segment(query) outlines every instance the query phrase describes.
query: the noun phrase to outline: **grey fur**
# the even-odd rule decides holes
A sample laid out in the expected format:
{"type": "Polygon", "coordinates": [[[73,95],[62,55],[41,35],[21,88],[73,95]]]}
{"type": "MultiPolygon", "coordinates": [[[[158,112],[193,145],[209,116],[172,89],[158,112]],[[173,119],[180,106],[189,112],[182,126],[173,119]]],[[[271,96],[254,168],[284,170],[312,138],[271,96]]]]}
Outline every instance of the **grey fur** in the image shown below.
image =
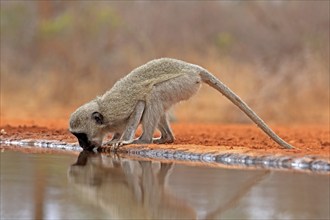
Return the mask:
{"type": "Polygon", "coordinates": [[[236,105],[245,113],[268,135],[280,145],[286,148],[294,148],[284,141],[271,130],[241,99],[219,80],[202,67],[182,61],[168,58],[161,58],[149,62],[135,69],[125,77],[120,80],[107,92],[102,96],[95,99],[79,108],[71,115],[70,122],[70,131],[74,133],[83,133],[87,135],[90,147],[100,146],[105,135],[110,132],[113,132],[115,137],[110,143],[117,147],[123,144],[138,143],[171,143],[175,140],[169,125],[167,111],[175,104],[181,101],[188,99],[198,91],[203,81],[220,92],[236,105]],[[91,116],[94,112],[99,112],[103,117],[103,124],[96,123],[91,116]],[[140,122],[143,128],[143,133],[139,139],[133,140],[136,129],[140,122]],[[153,139],[154,130],[158,127],[161,133],[161,139],[153,139]]]}

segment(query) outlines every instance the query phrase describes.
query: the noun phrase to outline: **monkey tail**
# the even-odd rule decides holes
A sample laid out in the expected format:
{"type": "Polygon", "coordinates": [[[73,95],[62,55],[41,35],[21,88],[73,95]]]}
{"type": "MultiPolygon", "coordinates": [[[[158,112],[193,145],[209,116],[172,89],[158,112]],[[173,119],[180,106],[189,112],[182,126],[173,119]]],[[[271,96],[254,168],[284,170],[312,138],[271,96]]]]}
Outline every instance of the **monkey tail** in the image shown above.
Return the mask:
{"type": "Polygon", "coordinates": [[[265,123],[252,109],[238,96],[229,88],[223,83],[213,75],[203,68],[200,74],[201,78],[203,82],[207,83],[207,84],[220,92],[238,107],[254,122],[270,137],[277,143],[281,146],[288,149],[294,148],[294,147],[286,142],[282,139],[270,128],[265,123]]]}

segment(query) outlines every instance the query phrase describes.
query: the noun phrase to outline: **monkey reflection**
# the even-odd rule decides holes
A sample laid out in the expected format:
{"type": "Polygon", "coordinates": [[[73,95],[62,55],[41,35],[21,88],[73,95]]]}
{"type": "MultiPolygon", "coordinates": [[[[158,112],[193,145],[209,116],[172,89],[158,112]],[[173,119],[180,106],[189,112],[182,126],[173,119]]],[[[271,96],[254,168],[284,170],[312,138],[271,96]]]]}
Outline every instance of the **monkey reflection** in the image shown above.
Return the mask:
{"type": "Polygon", "coordinates": [[[83,150],[78,157],[77,162],[69,168],[68,177],[71,183],[80,193],[84,198],[101,207],[110,214],[111,218],[126,219],[195,219],[196,215],[193,209],[187,205],[181,200],[170,194],[165,187],[167,179],[172,169],[172,164],[168,163],[161,164],[158,167],[149,161],[140,162],[108,157],[83,150]]]}

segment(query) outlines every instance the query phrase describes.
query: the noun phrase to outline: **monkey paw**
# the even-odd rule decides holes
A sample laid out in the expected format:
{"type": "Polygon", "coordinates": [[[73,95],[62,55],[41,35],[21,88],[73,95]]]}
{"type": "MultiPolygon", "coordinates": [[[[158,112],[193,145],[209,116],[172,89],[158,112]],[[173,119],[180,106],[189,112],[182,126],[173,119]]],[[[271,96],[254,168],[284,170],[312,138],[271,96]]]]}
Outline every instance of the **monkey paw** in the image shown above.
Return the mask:
{"type": "Polygon", "coordinates": [[[111,151],[117,151],[121,146],[126,145],[133,143],[133,140],[128,140],[130,141],[118,141],[111,144],[111,151]]]}

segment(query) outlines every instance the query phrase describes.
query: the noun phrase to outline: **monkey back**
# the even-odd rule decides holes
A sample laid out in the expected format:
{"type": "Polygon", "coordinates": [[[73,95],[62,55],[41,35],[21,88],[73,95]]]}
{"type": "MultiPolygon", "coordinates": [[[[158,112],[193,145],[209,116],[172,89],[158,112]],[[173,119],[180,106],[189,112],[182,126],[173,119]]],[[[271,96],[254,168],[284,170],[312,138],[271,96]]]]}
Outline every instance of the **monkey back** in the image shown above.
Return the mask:
{"type": "Polygon", "coordinates": [[[191,72],[194,68],[198,69],[197,66],[178,60],[167,58],[162,58],[160,59],[153,60],[135,69],[125,77],[116,82],[112,88],[102,96],[97,99],[101,112],[108,120],[113,121],[125,119],[129,117],[139,100],[148,102],[148,96],[155,85],[191,72]]]}

